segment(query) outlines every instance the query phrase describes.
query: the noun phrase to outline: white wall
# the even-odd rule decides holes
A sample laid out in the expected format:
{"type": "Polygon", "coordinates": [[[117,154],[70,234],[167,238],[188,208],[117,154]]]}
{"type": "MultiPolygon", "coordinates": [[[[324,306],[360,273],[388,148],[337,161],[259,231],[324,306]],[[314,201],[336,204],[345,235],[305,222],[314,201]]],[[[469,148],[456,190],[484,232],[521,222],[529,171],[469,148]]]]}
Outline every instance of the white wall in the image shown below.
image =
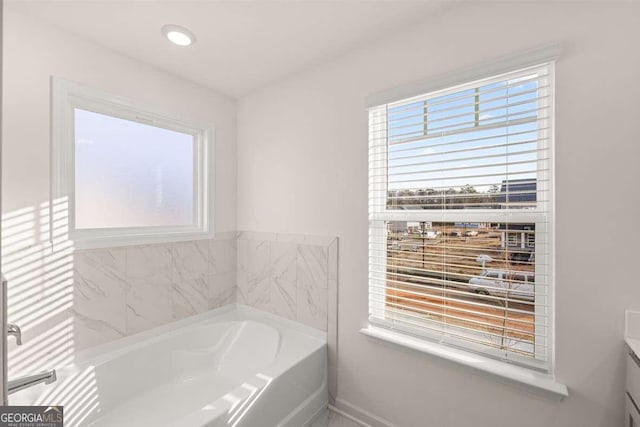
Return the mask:
{"type": "Polygon", "coordinates": [[[202,87],[58,30],[40,21],[33,20],[12,10],[12,2],[5,5],[4,32],[4,84],[3,113],[4,117],[3,140],[3,213],[9,213],[48,202],[50,179],[49,76],[56,76],[129,98],[144,105],[182,118],[211,123],[215,126],[216,153],[215,174],[216,188],[215,231],[232,231],[236,229],[235,195],[236,157],[236,110],[235,101],[202,87]]]}
{"type": "Polygon", "coordinates": [[[532,426],[619,427],[623,421],[623,310],[627,307],[640,308],[640,288],[637,277],[640,206],[637,184],[640,180],[640,119],[640,56],[636,47],[640,36],[640,4],[513,4],[503,3],[453,4],[417,27],[365,47],[325,65],[297,75],[241,99],[238,112],[238,228],[251,230],[334,235],[340,236],[339,351],[339,396],[341,402],[359,406],[403,427],[424,426],[532,426]],[[452,71],[548,42],[559,42],[565,51],[557,64],[557,253],[556,377],[569,386],[571,397],[559,403],[444,361],[367,340],[358,330],[367,323],[367,125],[363,99],[371,93],[452,71]]]}
{"type": "MultiPolygon", "coordinates": [[[[18,13],[7,3],[4,12],[3,66],[2,249],[2,269],[9,279],[8,318],[22,327],[24,344],[18,348],[12,341],[9,346],[9,368],[12,376],[60,366],[72,360],[76,351],[235,300],[236,160],[236,102],[202,87],[91,43],[18,13]],[[55,76],[128,98],[154,110],[184,119],[213,124],[215,129],[215,199],[214,228],[217,235],[229,234],[225,242],[203,241],[139,247],[118,248],[84,253],[72,252],[68,242],[48,246],[50,182],[50,76],[55,76]],[[208,268],[208,259],[214,255],[228,260],[229,270],[208,268]],[[189,259],[188,267],[175,261],[189,259]]],[[[65,237],[65,224],[61,221],[55,224],[56,233],[65,237]]]]}

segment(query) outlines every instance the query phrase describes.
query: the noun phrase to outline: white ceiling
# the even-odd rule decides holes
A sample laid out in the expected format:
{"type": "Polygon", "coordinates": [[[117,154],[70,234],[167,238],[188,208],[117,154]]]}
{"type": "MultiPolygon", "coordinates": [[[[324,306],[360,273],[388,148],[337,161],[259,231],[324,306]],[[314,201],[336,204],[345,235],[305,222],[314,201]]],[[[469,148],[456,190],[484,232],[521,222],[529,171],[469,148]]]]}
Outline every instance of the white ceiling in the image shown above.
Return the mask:
{"type": "Polygon", "coordinates": [[[329,1],[182,1],[77,0],[73,1],[9,0],[10,8],[43,20],[126,55],[151,64],[227,95],[238,97],[297,71],[316,64],[418,21],[434,11],[435,3],[419,1],[359,1],[355,0],[329,1]],[[188,48],[180,48],[169,43],[161,34],[160,29],[164,24],[176,24],[188,27],[196,36],[198,42],[188,48]]]}

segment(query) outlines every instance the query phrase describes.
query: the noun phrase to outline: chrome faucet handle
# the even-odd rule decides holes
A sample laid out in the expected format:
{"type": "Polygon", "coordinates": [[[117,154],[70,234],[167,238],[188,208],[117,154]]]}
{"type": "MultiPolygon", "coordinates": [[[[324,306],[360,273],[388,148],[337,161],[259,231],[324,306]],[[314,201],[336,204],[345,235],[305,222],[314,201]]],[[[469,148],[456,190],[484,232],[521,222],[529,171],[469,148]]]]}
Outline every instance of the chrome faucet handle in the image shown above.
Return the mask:
{"type": "Polygon", "coordinates": [[[22,345],[21,332],[21,328],[17,325],[12,323],[8,323],[7,326],[7,335],[10,336],[15,336],[17,345],[22,345]]]}

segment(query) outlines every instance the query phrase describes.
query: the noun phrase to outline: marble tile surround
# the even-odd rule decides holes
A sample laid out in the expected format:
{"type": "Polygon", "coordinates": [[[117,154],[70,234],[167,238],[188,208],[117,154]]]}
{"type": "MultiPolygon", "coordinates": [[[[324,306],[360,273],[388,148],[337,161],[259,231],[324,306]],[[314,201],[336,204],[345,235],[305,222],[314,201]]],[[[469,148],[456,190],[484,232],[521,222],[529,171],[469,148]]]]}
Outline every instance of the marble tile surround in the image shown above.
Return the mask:
{"type": "Polygon", "coordinates": [[[329,321],[329,300],[337,296],[337,239],[313,236],[254,232],[240,232],[238,237],[237,268],[237,293],[238,303],[255,307],[308,325],[326,332],[333,323],[329,321]]]}
{"type": "Polygon", "coordinates": [[[335,327],[336,313],[329,312],[337,306],[337,239],[303,235],[249,232],[230,232],[219,235],[214,239],[76,251],[73,255],[73,306],[71,310],[74,327],[74,346],[76,351],[148,329],[230,303],[246,304],[308,325],[324,331],[335,327]]]}
{"type": "Polygon", "coordinates": [[[73,342],[75,351],[100,344],[231,303],[236,303],[236,232],[219,234],[213,239],[160,244],[76,251],[73,256],[73,305],[70,310],[73,323],[73,342]]]}

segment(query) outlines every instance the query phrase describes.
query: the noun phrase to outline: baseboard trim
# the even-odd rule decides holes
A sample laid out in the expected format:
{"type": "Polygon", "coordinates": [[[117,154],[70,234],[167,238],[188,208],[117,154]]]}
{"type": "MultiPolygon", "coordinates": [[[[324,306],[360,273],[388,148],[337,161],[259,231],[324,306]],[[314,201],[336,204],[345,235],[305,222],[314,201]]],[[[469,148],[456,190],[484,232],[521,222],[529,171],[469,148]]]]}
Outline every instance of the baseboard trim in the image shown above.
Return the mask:
{"type": "Polygon", "coordinates": [[[374,414],[341,398],[337,398],[334,405],[329,405],[330,409],[347,418],[348,418],[364,427],[399,427],[385,419],[374,414]]]}
{"type": "Polygon", "coordinates": [[[358,419],[351,415],[339,409],[333,405],[329,403],[328,408],[329,410],[338,414],[342,417],[350,420],[354,422],[363,427],[373,427],[368,424],[364,423],[362,420],[358,419]]]}

